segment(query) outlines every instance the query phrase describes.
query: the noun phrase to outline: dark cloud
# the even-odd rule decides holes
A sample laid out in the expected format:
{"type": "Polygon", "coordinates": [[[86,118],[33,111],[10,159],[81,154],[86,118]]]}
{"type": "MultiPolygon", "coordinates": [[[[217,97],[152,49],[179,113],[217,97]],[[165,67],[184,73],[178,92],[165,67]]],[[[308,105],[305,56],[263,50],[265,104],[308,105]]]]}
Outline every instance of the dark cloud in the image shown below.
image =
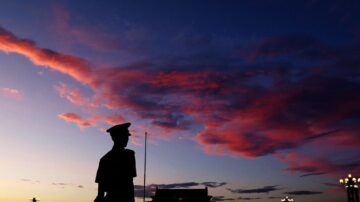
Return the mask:
{"type": "Polygon", "coordinates": [[[204,182],[200,184],[203,185],[207,187],[214,188],[220,187],[225,185],[228,183],[224,182],[204,182]]]}
{"type": "Polygon", "coordinates": [[[183,114],[178,114],[172,113],[168,114],[167,114],[161,117],[156,117],[158,118],[151,123],[165,129],[170,129],[185,130],[189,128],[187,127],[191,125],[190,121],[186,120],[184,115],[183,114]]]}
{"type": "Polygon", "coordinates": [[[53,182],[52,185],[57,186],[66,186],[71,184],[59,182],[53,182]]]}
{"type": "Polygon", "coordinates": [[[334,133],[339,132],[337,131],[341,131],[338,129],[334,129],[336,130],[333,130],[317,134],[307,137],[306,140],[311,141],[311,140],[315,140],[319,138],[325,137],[333,134],[334,133]]]}
{"type": "Polygon", "coordinates": [[[294,195],[316,195],[321,194],[324,192],[315,191],[311,191],[299,190],[301,191],[296,191],[286,192],[283,194],[294,195]]]}
{"type": "Polygon", "coordinates": [[[37,184],[41,182],[38,180],[36,180],[24,178],[19,180],[23,181],[22,182],[32,183],[33,184],[37,184]]]}
{"type": "Polygon", "coordinates": [[[154,184],[150,186],[156,186],[160,188],[168,189],[177,188],[185,188],[197,186],[204,186],[212,188],[215,188],[223,186],[227,184],[226,182],[184,182],[182,183],[163,184],[154,184]]]}
{"type": "Polygon", "coordinates": [[[325,172],[315,172],[311,173],[307,173],[299,176],[302,177],[314,176],[328,174],[325,172]]]}
{"type": "Polygon", "coordinates": [[[211,199],[211,201],[215,201],[213,202],[218,201],[233,201],[236,199],[232,198],[227,198],[224,196],[213,196],[211,199]]]}
{"type": "Polygon", "coordinates": [[[267,198],[269,199],[282,199],[283,197],[270,196],[270,197],[267,198]]]}
{"type": "Polygon", "coordinates": [[[200,185],[200,183],[194,182],[183,182],[185,183],[181,183],[165,184],[159,184],[155,185],[158,186],[160,188],[166,189],[181,188],[186,188],[200,185]]]}
{"type": "Polygon", "coordinates": [[[228,190],[233,193],[239,194],[243,194],[260,193],[269,193],[274,191],[281,190],[281,188],[279,188],[279,185],[275,185],[271,186],[266,186],[258,188],[250,189],[232,189],[228,188],[227,190],[228,190]]]}
{"type": "Polygon", "coordinates": [[[263,198],[257,197],[238,197],[237,200],[258,200],[263,198]]]}

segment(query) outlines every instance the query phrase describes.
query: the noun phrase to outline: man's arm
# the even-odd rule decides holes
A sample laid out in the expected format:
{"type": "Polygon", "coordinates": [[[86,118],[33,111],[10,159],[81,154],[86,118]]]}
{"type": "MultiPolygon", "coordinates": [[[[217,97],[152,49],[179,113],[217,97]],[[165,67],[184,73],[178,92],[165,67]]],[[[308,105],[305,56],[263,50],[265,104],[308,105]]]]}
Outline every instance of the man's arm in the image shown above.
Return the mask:
{"type": "Polygon", "coordinates": [[[104,196],[105,196],[105,192],[103,180],[104,176],[103,178],[104,173],[103,168],[103,164],[101,160],[100,160],[96,176],[95,182],[98,183],[98,192],[97,196],[94,201],[95,202],[103,202],[104,196]]]}
{"type": "Polygon", "coordinates": [[[104,198],[105,194],[105,191],[103,186],[102,183],[99,183],[98,186],[98,192],[97,196],[94,201],[95,202],[102,202],[104,198]]]}
{"type": "Polygon", "coordinates": [[[127,150],[127,151],[129,154],[130,155],[129,162],[131,173],[130,172],[131,176],[131,177],[135,177],[137,176],[136,167],[135,152],[131,150],[127,150]]]}

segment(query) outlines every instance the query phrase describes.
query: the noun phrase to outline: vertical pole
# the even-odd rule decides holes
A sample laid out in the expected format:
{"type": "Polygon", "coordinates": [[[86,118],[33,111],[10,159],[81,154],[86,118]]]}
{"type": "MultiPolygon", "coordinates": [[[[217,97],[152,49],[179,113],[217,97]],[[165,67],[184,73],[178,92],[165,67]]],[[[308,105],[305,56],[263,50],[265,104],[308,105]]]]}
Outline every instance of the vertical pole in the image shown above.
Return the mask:
{"type": "Polygon", "coordinates": [[[143,202],[145,202],[146,192],[146,167],[147,151],[147,132],[145,132],[145,147],[144,162],[144,182],[143,187],[144,185],[143,196],[143,202]]]}

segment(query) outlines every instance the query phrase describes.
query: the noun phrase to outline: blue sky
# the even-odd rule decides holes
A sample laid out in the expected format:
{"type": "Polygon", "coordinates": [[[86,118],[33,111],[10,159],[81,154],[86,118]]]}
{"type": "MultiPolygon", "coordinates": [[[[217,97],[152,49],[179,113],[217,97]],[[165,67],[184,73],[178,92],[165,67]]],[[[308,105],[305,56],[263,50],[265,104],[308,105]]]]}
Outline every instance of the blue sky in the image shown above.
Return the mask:
{"type": "Polygon", "coordinates": [[[360,18],[358,1],[264,1],[105,1],[34,1],[28,4],[18,1],[3,1],[0,10],[0,136],[2,140],[0,161],[3,166],[0,176],[0,200],[16,202],[36,196],[45,201],[91,201],[96,195],[95,174],[99,158],[111,148],[111,141],[103,130],[114,124],[129,121],[133,135],[129,147],[136,152],[138,175],[134,184],[142,184],[143,160],[143,135],[146,130],[149,134],[148,185],[177,186],[178,188],[203,187],[211,182],[216,185],[209,192],[220,200],[246,198],[256,201],[277,201],[289,191],[297,201],[345,201],[343,190],[335,185],[338,179],[349,172],[358,173],[359,140],[359,88],[360,18]],[[307,191],[305,195],[296,195],[296,191],[307,191]],[[17,192],[11,191],[17,186],[17,192]]]}

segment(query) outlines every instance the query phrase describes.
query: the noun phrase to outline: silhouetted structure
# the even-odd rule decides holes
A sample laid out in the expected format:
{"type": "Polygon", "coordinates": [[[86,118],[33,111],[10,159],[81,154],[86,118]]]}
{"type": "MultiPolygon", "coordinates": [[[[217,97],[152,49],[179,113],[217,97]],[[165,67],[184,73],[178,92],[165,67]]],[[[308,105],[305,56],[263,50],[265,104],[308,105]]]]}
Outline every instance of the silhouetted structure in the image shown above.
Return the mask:
{"type": "Polygon", "coordinates": [[[281,202],[293,202],[294,200],[294,199],[287,196],[283,199],[281,199],[281,202]]]}
{"type": "Polygon", "coordinates": [[[136,172],[135,155],[134,151],[124,148],[127,146],[130,134],[128,128],[132,124],[128,123],[118,125],[114,126],[107,130],[111,137],[114,143],[113,148],[105,155],[101,158],[97,172],[95,182],[98,183],[98,194],[94,202],[134,202],[134,189],[133,178],[137,176],[136,172]]]}
{"type": "Polygon", "coordinates": [[[208,189],[207,187],[204,189],[156,189],[155,196],[152,197],[152,202],[209,202],[212,197],[208,195],[208,189]]]}
{"type": "Polygon", "coordinates": [[[31,202],[37,202],[41,200],[37,200],[35,196],[34,198],[30,199],[31,202]]]}
{"type": "Polygon", "coordinates": [[[347,191],[348,201],[349,202],[359,202],[359,194],[357,182],[358,183],[360,182],[360,178],[356,178],[354,177],[350,174],[348,174],[348,175],[345,179],[341,179],[339,180],[340,184],[344,184],[347,191]]]}

